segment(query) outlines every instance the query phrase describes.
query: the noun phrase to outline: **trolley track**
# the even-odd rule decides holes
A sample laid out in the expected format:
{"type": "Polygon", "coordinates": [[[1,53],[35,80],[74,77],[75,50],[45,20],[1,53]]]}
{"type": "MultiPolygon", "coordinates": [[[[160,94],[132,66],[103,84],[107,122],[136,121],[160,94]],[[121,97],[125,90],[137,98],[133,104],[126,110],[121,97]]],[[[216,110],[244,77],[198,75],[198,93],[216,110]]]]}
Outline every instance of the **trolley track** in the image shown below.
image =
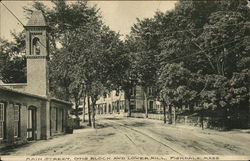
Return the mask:
{"type": "MultiPolygon", "coordinates": [[[[114,121],[108,120],[104,120],[108,122],[109,122],[113,125],[119,125],[117,126],[111,126],[112,128],[117,129],[122,132],[123,132],[126,137],[136,146],[138,147],[136,148],[140,147],[133,141],[133,139],[127,135],[122,128],[123,128],[127,131],[128,130],[135,132],[135,133],[140,135],[141,136],[145,137],[155,142],[156,142],[162,146],[166,148],[167,148],[168,152],[170,150],[177,155],[183,156],[183,154],[179,152],[165,143],[164,143],[153,137],[145,133],[133,128],[128,126],[121,123],[119,123],[114,121]]],[[[144,147],[143,150],[145,150],[144,147]]]]}

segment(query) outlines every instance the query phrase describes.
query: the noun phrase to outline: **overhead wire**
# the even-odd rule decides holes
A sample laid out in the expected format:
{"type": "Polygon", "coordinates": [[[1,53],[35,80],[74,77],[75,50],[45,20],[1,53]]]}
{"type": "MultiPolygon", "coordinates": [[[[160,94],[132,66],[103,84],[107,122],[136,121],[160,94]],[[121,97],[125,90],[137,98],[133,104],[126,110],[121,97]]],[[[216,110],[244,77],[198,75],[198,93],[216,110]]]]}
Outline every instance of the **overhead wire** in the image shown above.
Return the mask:
{"type": "MultiPolygon", "coordinates": [[[[170,61],[175,61],[181,59],[191,56],[195,55],[208,50],[220,47],[221,46],[232,43],[233,42],[235,41],[233,41],[228,43],[222,44],[221,45],[211,48],[202,50],[193,54],[189,55],[179,58],[177,58],[170,61]]],[[[192,31],[204,29],[215,28],[217,27],[205,27],[207,28],[202,27],[200,28],[188,29],[180,30],[172,31],[168,31],[161,34],[171,33],[183,32],[188,31],[192,31]]],[[[0,1],[3,6],[22,24],[22,25],[25,29],[25,26],[17,16],[3,3],[0,1]]],[[[240,24],[235,24],[227,25],[223,25],[224,27],[229,26],[242,25],[247,23],[242,23],[240,24]]],[[[46,48],[46,47],[40,40],[39,42],[42,46],[46,48]]],[[[159,35],[160,35],[160,34],[156,34],[159,35]]],[[[169,36],[172,37],[174,36],[169,36]]]]}
{"type": "Polygon", "coordinates": [[[159,10],[159,9],[161,2],[160,0],[158,4],[157,10],[159,10]]]}
{"type": "MultiPolygon", "coordinates": [[[[203,28],[205,27],[199,27],[201,28],[186,29],[180,30],[170,31],[172,30],[165,31],[161,34],[172,33],[180,32],[191,31],[200,30],[204,29],[217,28],[215,27],[209,27],[203,28]]],[[[21,23],[24,28],[25,26],[17,16],[3,3],[0,1],[1,5],[2,3],[3,5],[16,19],[21,23]]],[[[245,23],[237,24],[223,25],[223,27],[232,26],[247,24],[247,23],[250,24],[249,22],[247,22],[245,23]]],[[[158,9],[161,2],[160,0],[158,6],[157,10],[158,9]]]]}
{"type": "Polygon", "coordinates": [[[237,40],[236,40],[225,43],[214,47],[202,50],[189,55],[184,56],[179,58],[173,59],[167,62],[172,63],[174,62],[174,61],[189,57],[193,56],[198,54],[209,50],[218,48],[223,46],[226,45],[230,44],[234,42],[238,41],[247,37],[250,37],[250,36],[245,36],[240,39],[239,37],[237,40]]]}
{"type": "MultiPolygon", "coordinates": [[[[196,31],[208,29],[215,29],[218,27],[199,27],[201,28],[186,29],[180,30],[170,31],[172,30],[163,31],[163,33],[150,33],[153,35],[165,35],[169,33],[173,33],[172,34],[181,32],[192,31],[196,31]]],[[[245,23],[236,24],[224,25],[222,27],[234,26],[238,26],[248,24],[250,25],[250,24],[249,22],[245,22],[245,23]]],[[[172,36],[174,35],[170,36],[170,37],[174,37],[172,36]]]]}
{"type": "MultiPolygon", "coordinates": [[[[201,95],[201,94],[207,87],[208,83],[208,79],[206,79],[206,84],[205,82],[204,88],[196,95],[201,95]]],[[[229,48],[228,49],[228,50],[238,47],[244,46],[244,44],[241,44],[237,46],[233,46],[229,48]]]]}
{"type": "MultiPolygon", "coordinates": [[[[170,31],[172,30],[165,31],[161,34],[172,33],[180,32],[191,31],[206,29],[210,29],[210,28],[212,29],[217,27],[207,27],[203,28],[205,27],[199,27],[201,28],[186,29],[180,30],[170,31]]],[[[17,16],[5,5],[0,1],[11,14],[21,23],[24,28],[25,26],[17,16]]],[[[223,25],[223,27],[232,26],[247,24],[248,23],[249,25],[249,22],[245,22],[247,23],[233,24],[227,25],[223,25]]],[[[159,1],[159,6],[161,2],[162,1],[159,1]]],[[[162,35],[160,34],[155,34],[158,35],[162,35]]]]}
{"type": "MultiPolygon", "coordinates": [[[[25,30],[25,26],[22,22],[10,9],[3,3],[2,2],[1,0],[0,1],[0,3],[11,13],[22,26],[25,30]]],[[[38,42],[45,48],[47,47],[39,40],[38,42]]]]}
{"type": "Polygon", "coordinates": [[[21,21],[9,8],[1,1],[0,2],[13,16],[14,16],[23,27],[25,27],[23,23],[21,21]]]}
{"type": "MultiPolygon", "coordinates": [[[[203,28],[205,27],[201,27],[199,28],[188,29],[180,30],[172,31],[168,30],[168,31],[163,33],[163,34],[170,33],[183,32],[188,31],[192,31],[206,29],[214,29],[218,27],[207,27],[203,28]]],[[[223,25],[223,27],[233,26],[246,24],[250,24],[249,22],[245,22],[247,23],[233,24],[227,25],[223,25]]]]}

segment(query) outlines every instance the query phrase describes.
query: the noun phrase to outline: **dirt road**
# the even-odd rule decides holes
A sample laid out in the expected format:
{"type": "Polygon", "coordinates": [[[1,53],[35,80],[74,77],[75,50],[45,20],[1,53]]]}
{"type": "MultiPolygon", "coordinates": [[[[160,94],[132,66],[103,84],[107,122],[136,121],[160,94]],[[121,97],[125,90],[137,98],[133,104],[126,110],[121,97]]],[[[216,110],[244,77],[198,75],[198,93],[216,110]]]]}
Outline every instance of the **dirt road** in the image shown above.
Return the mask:
{"type": "Polygon", "coordinates": [[[75,130],[73,134],[54,137],[53,139],[47,140],[36,141],[20,147],[6,151],[0,153],[7,155],[63,155],[99,155],[112,154],[121,155],[128,154],[135,155],[139,154],[150,155],[231,155],[250,155],[250,134],[241,130],[236,130],[224,132],[221,132],[213,130],[202,130],[198,128],[194,128],[183,126],[164,125],[161,121],[144,119],[126,118],[111,116],[97,117],[97,129],[86,128],[75,130]]]}

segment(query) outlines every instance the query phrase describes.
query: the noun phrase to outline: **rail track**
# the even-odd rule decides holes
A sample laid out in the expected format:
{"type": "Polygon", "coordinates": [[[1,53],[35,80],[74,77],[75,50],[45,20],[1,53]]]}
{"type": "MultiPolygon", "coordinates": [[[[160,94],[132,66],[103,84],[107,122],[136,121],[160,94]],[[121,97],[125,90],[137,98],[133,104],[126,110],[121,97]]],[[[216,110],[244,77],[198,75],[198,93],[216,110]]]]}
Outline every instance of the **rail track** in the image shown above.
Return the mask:
{"type": "MultiPolygon", "coordinates": [[[[168,151],[170,150],[174,153],[170,153],[173,154],[183,156],[183,154],[173,148],[165,143],[164,143],[161,141],[155,138],[154,137],[147,134],[138,130],[126,125],[124,125],[124,124],[109,120],[104,120],[110,123],[111,124],[110,126],[115,129],[120,131],[120,132],[124,133],[124,134],[135,147],[136,145],[136,148],[139,148],[138,144],[130,137],[129,138],[128,133],[124,132],[128,130],[135,132],[135,133],[141,135],[139,136],[145,137],[151,140],[152,141],[156,142],[162,146],[168,149],[166,150],[168,151]],[[115,125],[117,126],[114,126],[115,125]]],[[[142,147],[142,149],[140,151],[141,154],[146,150],[142,147]]],[[[166,155],[168,155],[167,153],[166,155]]],[[[150,148],[150,145],[149,146],[150,148]]]]}

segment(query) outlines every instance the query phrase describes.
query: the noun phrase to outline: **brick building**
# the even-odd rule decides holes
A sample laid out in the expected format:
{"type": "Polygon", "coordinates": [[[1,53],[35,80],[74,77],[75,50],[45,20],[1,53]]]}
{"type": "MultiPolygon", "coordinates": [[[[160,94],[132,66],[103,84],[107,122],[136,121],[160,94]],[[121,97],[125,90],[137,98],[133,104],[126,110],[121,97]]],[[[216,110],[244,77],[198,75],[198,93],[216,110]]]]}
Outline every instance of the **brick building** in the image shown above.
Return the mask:
{"type": "Polygon", "coordinates": [[[41,11],[35,11],[25,27],[26,33],[26,47],[27,69],[27,83],[7,84],[0,83],[0,147],[15,144],[24,143],[30,140],[48,139],[55,135],[64,133],[66,129],[69,110],[71,109],[72,104],[68,102],[51,97],[49,93],[48,70],[48,62],[49,54],[48,45],[49,45],[47,33],[47,25],[44,17],[41,11]]]}

